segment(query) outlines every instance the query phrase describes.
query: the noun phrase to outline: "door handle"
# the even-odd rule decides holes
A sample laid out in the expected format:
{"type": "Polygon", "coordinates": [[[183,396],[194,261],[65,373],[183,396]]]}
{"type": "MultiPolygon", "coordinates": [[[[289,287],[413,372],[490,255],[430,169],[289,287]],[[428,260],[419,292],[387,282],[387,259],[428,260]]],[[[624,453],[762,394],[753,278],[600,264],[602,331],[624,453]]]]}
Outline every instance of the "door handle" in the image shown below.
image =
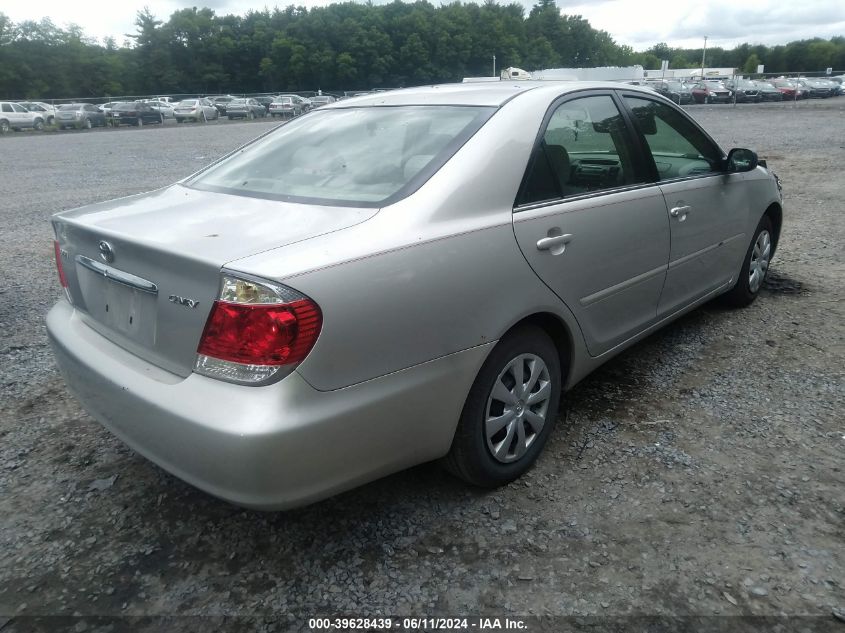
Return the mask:
{"type": "Polygon", "coordinates": [[[688,206],[683,206],[673,207],[669,212],[671,217],[679,218],[682,220],[692,211],[692,207],[687,205],[688,206]]]}
{"type": "MultiPolygon", "coordinates": [[[[565,247],[573,238],[573,234],[566,234],[547,237],[538,240],[536,245],[538,250],[551,250],[561,246],[565,247]]],[[[562,248],[559,252],[563,252],[562,248]]],[[[559,254],[558,252],[553,254],[559,254]]]]}

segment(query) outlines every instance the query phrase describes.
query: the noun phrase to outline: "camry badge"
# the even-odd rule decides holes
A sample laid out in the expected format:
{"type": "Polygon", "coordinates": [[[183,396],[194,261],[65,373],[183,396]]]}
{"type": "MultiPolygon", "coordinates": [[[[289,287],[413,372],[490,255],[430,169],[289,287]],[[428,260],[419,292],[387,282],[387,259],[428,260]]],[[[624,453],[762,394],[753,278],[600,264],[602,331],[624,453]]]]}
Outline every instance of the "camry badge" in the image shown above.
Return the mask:
{"type": "Polygon", "coordinates": [[[183,297],[176,295],[169,295],[168,300],[172,303],[177,304],[192,308],[196,308],[200,302],[192,299],[183,297]]]}
{"type": "Polygon", "coordinates": [[[98,244],[101,259],[108,263],[113,262],[115,257],[113,248],[107,241],[101,240],[98,244]]]}

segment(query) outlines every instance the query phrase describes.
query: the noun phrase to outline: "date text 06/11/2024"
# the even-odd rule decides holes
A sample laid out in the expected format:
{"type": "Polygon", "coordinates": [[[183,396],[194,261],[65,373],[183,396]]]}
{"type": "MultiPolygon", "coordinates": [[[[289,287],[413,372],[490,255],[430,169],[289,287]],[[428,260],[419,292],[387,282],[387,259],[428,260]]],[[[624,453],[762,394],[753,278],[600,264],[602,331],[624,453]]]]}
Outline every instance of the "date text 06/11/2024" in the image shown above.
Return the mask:
{"type": "Polygon", "coordinates": [[[339,618],[317,617],[308,619],[308,628],[315,631],[320,630],[351,631],[360,630],[436,631],[443,630],[508,630],[527,631],[527,625],[522,619],[492,617],[464,618],[407,617],[401,618],[379,617],[345,617],[339,618]]]}

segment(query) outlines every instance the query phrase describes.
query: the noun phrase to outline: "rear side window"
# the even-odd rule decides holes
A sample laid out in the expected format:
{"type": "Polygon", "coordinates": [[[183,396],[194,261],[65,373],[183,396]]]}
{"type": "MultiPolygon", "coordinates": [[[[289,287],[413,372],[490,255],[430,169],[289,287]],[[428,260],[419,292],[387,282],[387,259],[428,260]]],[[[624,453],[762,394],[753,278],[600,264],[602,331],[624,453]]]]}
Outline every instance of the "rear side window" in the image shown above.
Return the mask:
{"type": "Polygon", "coordinates": [[[13,112],[13,110],[10,103],[3,103],[1,107],[3,112],[13,112]]]}
{"type": "Polygon", "coordinates": [[[288,124],[242,149],[195,177],[188,185],[199,189],[241,195],[307,203],[355,206],[383,206],[409,194],[436,171],[495,112],[494,108],[465,106],[402,106],[398,107],[374,107],[321,110],[288,124]]]}
{"type": "Polygon", "coordinates": [[[718,147],[712,143],[698,126],[673,107],[644,98],[636,97],[625,97],[625,101],[633,113],[635,124],[645,139],[647,147],[653,158],[660,180],[664,180],[708,174],[720,171],[722,154],[718,147]]]}
{"type": "Polygon", "coordinates": [[[632,148],[625,124],[617,107],[611,97],[603,95],[584,97],[565,102],[554,111],[550,118],[539,145],[532,156],[517,203],[529,204],[629,185],[639,181],[635,173],[632,148]]]}

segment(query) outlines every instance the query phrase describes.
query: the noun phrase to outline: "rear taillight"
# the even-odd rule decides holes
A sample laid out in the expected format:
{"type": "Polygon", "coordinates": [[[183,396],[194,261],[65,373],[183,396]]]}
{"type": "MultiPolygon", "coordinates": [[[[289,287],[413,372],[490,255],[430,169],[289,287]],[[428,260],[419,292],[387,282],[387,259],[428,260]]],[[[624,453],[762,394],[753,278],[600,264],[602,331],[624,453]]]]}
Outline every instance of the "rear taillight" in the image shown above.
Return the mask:
{"type": "Polygon", "coordinates": [[[66,289],[68,285],[67,279],[64,271],[62,259],[62,255],[61,248],[58,241],[54,239],[54,248],[55,260],[60,283],[62,287],[66,289]]]}
{"type": "Polygon", "coordinates": [[[314,346],[322,325],[322,317],[317,303],[290,288],[269,282],[259,282],[226,275],[222,281],[220,296],[213,305],[197,350],[196,372],[212,377],[242,384],[263,384],[287,375],[304,359],[314,346]]]}

